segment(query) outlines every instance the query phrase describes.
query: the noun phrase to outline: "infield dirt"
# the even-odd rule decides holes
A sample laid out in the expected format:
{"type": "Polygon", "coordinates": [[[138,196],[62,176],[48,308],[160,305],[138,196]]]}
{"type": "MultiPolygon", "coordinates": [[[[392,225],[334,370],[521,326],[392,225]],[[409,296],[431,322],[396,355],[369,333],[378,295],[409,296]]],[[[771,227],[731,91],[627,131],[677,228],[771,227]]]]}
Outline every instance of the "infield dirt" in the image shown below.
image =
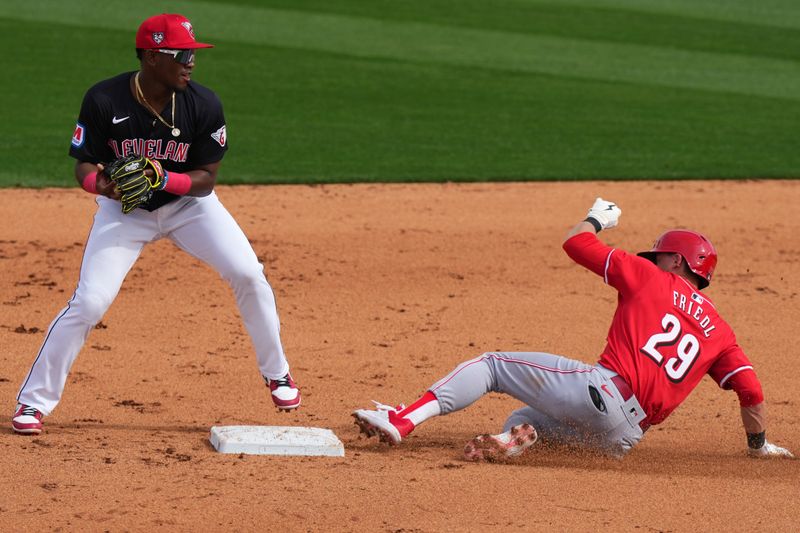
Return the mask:
{"type": "Polygon", "coordinates": [[[474,434],[497,431],[518,401],[493,393],[466,410],[427,423],[395,449],[360,437],[349,413],[372,404],[410,402],[459,362],[487,351],[547,351],[594,363],[617,301],[614,290],[569,260],[561,250],[562,237],[599,195],[622,206],[620,227],[601,234],[605,242],[634,252],[649,247],[660,231],[684,226],[706,233],[716,245],[721,259],[708,295],[733,328],[761,378],[769,406],[768,439],[800,453],[796,336],[800,319],[799,181],[687,182],[629,182],[218,187],[219,196],[249,236],[276,293],[285,349],[304,397],[300,411],[286,415],[273,409],[228,286],[210,269],[163,240],[146,248],[107,315],[91,334],[70,375],[63,399],[37,438],[14,435],[9,427],[17,390],[34,359],[49,323],[72,295],[95,205],[82,190],[0,190],[4,222],[0,230],[0,391],[8,418],[0,434],[0,530],[123,531],[635,531],[792,531],[800,518],[800,461],[759,461],[746,458],[736,395],[706,380],[664,424],[652,428],[640,445],[623,461],[537,446],[511,464],[473,464],[461,460],[462,447],[474,434]],[[310,425],[332,429],[346,445],[345,458],[282,458],[216,454],[207,441],[211,425],[310,425]]]}

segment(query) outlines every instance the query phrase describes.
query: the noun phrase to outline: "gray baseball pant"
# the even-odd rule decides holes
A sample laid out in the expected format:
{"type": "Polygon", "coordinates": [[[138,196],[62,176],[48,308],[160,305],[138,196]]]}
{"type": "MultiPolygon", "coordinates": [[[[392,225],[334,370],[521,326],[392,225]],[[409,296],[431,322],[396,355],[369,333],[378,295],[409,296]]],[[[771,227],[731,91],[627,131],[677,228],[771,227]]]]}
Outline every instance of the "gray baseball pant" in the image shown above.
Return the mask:
{"type": "Polygon", "coordinates": [[[585,363],[546,353],[528,352],[490,352],[463,363],[429,389],[438,399],[443,415],[465,408],[489,392],[505,393],[525,403],[526,407],[513,411],[504,425],[504,431],[524,422],[533,425],[543,440],[593,449],[615,456],[622,456],[640,441],[644,433],[639,424],[644,412],[634,395],[625,401],[611,378],[617,374],[599,365],[592,366],[585,363]]]}

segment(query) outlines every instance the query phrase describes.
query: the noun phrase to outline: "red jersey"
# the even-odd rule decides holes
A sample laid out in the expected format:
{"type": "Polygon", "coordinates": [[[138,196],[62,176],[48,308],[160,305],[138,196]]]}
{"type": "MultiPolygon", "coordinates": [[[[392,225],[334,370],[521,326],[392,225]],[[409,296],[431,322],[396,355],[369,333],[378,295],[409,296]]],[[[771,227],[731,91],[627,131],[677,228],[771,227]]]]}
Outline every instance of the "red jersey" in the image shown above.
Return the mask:
{"type": "Polygon", "coordinates": [[[682,277],[662,270],[647,259],[605,245],[592,233],[579,233],[564,243],[564,249],[574,261],[600,276],[618,291],[618,305],[607,336],[607,343],[600,357],[599,364],[617,373],[628,383],[652,424],[661,423],[680,404],[708,373],[720,387],[737,389],[742,406],[755,405],[763,400],[760,386],[754,376],[752,365],[738,344],[731,328],[719,315],[711,301],[682,277]],[[737,382],[748,385],[738,387],[737,382]]]}

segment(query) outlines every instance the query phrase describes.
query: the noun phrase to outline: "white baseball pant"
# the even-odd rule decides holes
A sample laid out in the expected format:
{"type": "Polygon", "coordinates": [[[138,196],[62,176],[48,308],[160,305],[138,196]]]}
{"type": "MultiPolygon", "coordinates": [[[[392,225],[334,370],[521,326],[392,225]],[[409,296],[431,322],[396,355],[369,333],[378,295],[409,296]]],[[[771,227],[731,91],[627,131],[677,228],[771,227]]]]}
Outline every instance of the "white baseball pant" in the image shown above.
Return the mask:
{"type": "Polygon", "coordinates": [[[152,212],[137,209],[127,215],[121,214],[120,203],[101,196],[97,197],[98,209],[86,244],[77,287],[73,296],[51,324],[35,360],[19,391],[18,402],[34,407],[48,416],[60,400],[70,368],[94,326],[99,322],[116,297],[124,279],[146,244],[167,237],[183,250],[213,267],[233,288],[237,304],[256,351],[258,365],[263,376],[272,379],[283,377],[290,369],[279,336],[280,325],[273,292],[266,279],[261,265],[246,236],[213,192],[205,197],[183,197],[152,212]]]}

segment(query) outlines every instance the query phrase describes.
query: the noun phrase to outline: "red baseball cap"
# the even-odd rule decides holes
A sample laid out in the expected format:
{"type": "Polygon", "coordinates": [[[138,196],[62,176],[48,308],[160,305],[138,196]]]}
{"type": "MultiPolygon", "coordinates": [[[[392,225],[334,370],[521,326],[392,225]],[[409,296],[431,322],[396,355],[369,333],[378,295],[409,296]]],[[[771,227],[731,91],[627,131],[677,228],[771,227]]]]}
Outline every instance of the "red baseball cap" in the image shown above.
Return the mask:
{"type": "Polygon", "coordinates": [[[136,37],[136,48],[141,49],[189,49],[210,48],[214,45],[196,42],[191,22],[185,17],[178,14],[159,14],[146,19],[139,27],[136,37]]]}

